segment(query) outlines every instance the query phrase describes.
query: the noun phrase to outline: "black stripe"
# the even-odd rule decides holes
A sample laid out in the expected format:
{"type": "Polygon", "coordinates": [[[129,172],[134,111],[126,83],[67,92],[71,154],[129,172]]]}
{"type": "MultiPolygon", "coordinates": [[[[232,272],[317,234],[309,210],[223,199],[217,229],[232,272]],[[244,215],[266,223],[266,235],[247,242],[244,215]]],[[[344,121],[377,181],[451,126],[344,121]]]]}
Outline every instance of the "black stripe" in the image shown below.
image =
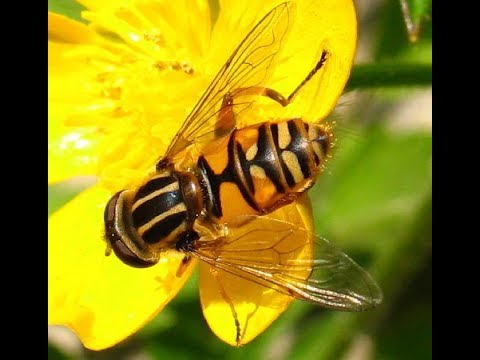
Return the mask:
{"type": "Polygon", "coordinates": [[[252,176],[251,176],[245,153],[239,143],[237,143],[237,148],[238,160],[240,164],[244,178],[245,178],[246,184],[251,194],[254,194],[255,192],[252,176]]]}
{"type": "Polygon", "coordinates": [[[320,159],[315,151],[313,151],[314,161],[316,166],[319,166],[320,162],[320,159]]]}
{"type": "MultiPolygon", "coordinates": [[[[310,139],[309,134],[309,124],[305,122],[303,122],[307,136],[307,138],[310,142],[313,141],[317,141],[314,139],[310,139]]],[[[313,149],[312,148],[312,152],[314,157],[314,161],[316,166],[319,166],[320,162],[320,158],[319,157],[313,149]]],[[[313,125],[313,126],[319,128],[315,125],[313,125]]]]}
{"type": "Polygon", "coordinates": [[[200,171],[204,181],[199,182],[204,194],[211,194],[208,199],[211,205],[211,210],[212,214],[216,217],[222,217],[222,209],[221,204],[219,198],[219,193],[220,189],[221,181],[217,175],[213,171],[204,156],[200,156],[198,160],[197,165],[200,171]]]}
{"type": "Polygon", "coordinates": [[[160,241],[171,233],[184,222],[187,218],[187,211],[183,211],[171,215],[165,218],[158,222],[145,232],[142,236],[145,242],[152,244],[160,241]]]}
{"type": "MultiPolygon", "coordinates": [[[[220,182],[232,182],[236,184],[242,195],[244,199],[250,207],[258,211],[258,207],[254,200],[250,195],[246,186],[239,175],[236,170],[235,163],[237,161],[242,161],[239,157],[237,160],[234,152],[236,143],[240,149],[243,155],[244,161],[240,164],[243,171],[245,175],[249,168],[247,161],[240,146],[236,141],[235,137],[236,131],[231,134],[227,148],[228,152],[228,163],[226,167],[220,176],[220,182]]],[[[253,186],[253,179],[252,181],[252,188],[253,186]]]]}
{"type": "Polygon", "coordinates": [[[320,145],[323,152],[323,154],[325,157],[328,153],[331,147],[330,138],[328,134],[325,130],[320,127],[318,127],[318,135],[317,139],[315,139],[320,145]]]}
{"type": "Polygon", "coordinates": [[[147,223],[157,216],[163,213],[168,211],[175,206],[183,202],[181,194],[179,190],[163,193],[147,201],[134,210],[132,214],[134,226],[137,228],[147,223]]]}
{"type": "Polygon", "coordinates": [[[295,120],[288,120],[288,128],[291,138],[291,142],[285,150],[291,151],[297,156],[301,169],[304,178],[307,179],[311,176],[311,172],[309,164],[309,159],[307,149],[308,143],[304,137],[300,132],[296,125],[295,120]]]}
{"type": "Polygon", "coordinates": [[[296,183],[291,172],[286,165],[281,155],[282,150],[281,150],[279,146],[278,133],[278,124],[275,123],[270,125],[271,130],[273,139],[278,156],[281,167],[285,177],[287,183],[289,187],[293,187],[296,183]]]}
{"type": "Polygon", "coordinates": [[[144,197],[147,195],[151,194],[153,192],[163,188],[175,182],[177,180],[172,176],[167,176],[163,177],[155,178],[147,182],[147,183],[140,187],[135,196],[133,201],[134,203],[139,199],[144,197]]]}
{"type": "Polygon", "coordinates": [[[267,133],[267,124],[262,124],[258,129],[258,137],[257,144],[258,150],[256,155],[249,165],[256,165],[262,167],[268,177],[272,181],[278,193],[285,193],[285,188],[281,181],[281,174],[278,167],[276,165],[276,158],[273,152],[276,149],[272,149],[268,140],[267,133]]]}

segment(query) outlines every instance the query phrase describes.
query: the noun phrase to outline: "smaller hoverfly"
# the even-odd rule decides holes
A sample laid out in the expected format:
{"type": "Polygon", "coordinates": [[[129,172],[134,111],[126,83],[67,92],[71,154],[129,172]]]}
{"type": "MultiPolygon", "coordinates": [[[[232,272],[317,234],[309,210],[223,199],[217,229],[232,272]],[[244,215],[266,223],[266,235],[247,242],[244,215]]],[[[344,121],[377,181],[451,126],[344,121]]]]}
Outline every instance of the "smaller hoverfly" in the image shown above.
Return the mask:
{"type": "Polygon", "coordinates": [[[185,254],[185,262],[193,256],[216,268],[296,298],[334,309],[356,311],[370,308],[381,302],[381,291],[373,279],[350,258],[325,240],[315,236],[293,224],[271,217],[274,210],[295,202],[311,187],[322,169],[332,145],[332,135],[327,126],[307,123],[300,118],[267,121],[241,128],[236,128],[236,116],[246,104],[237,100],[245,96],[263,96],[283,106],[290,104],[301,89],[328,62],[329,54],[325,49],[314,68],[288,97],[262,85],[281,47],[289,25],[292,3],[283,3],[274,8],[260,20],[239,44],[202,96],[175,136],[166,153],[157,164],[155,172],[137,189],[123,190],[114,195],[107,204],[104,215],[106,239],[109,246],[120,260],[133,267],[148,267],[157,263],[165,250],[173,249],[185,254]],[[308,248],[314,248],[308,259],[299,259],[298,254],[308,248]]]}

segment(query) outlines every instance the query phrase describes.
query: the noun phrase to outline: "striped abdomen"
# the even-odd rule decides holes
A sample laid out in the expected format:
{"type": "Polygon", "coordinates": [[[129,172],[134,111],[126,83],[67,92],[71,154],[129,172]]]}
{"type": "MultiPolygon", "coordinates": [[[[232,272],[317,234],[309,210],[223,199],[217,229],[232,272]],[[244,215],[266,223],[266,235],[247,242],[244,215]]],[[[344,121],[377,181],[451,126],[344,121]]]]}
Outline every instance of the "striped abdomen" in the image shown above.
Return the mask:
{"type": "Polygon", "coordinates": [[[331,147],[331,134],[327,129],[317,125],[308,124],[299,119],[272,123],[263,123],[247,127],[233,132],[227,142],[214,144],[199,160],[198,165],[204,177],[204,181],[208,182],[211,202],[209,210],[218,218],[228,221],[239,215],[265,213],[269,212],[294,200],[313,184],[331,147]]]}

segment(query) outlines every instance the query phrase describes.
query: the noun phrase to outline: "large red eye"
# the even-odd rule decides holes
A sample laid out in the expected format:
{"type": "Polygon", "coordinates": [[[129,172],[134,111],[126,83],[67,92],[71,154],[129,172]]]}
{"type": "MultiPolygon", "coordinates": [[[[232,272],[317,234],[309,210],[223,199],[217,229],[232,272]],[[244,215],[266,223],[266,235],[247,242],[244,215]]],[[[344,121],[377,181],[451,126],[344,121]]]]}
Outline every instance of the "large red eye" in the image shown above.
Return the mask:
{"type": "Polygon", "coordinates": [[[126,215],[124,207],[125,206],[122,195],[122,190],[113,196],[109,201],[106,206],[104,214],[105,232],[105,236],[106,240],[113,250],[118,258],[127,265],[138,268],[144,268],[152,266],[156,264],[156,262],[152,262],[142,259],[132,252],[126,245],[123,240],[124,237],[129,236],[124,232],[117,229],[125,229],[125,224],[119,224],[117,223],[124,220],[122,215],[126,215]]]}

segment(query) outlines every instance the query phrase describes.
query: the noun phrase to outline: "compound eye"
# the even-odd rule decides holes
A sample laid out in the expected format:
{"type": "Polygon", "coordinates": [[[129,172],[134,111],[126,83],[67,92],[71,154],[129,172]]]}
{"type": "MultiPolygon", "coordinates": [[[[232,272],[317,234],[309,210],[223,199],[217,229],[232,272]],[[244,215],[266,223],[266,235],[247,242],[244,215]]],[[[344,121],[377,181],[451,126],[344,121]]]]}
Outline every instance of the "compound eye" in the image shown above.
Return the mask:
{"type": "Polygon", "coordinates": [[[125,206],[124,197],[122,196],[124,192],[120,191],[111,198],[107,204],[104,214],[105,230],[105,238],[110,247],[112,248],[118,258],[127,265],[138,268],[143,268],[150,267],[156,264],[156,262],[147,261],[134,254],[125,243],[126,240],[133,245],[134,242],[123,229],[126,229],[123,216],[127,214],[124,210],[125,206]]]}

